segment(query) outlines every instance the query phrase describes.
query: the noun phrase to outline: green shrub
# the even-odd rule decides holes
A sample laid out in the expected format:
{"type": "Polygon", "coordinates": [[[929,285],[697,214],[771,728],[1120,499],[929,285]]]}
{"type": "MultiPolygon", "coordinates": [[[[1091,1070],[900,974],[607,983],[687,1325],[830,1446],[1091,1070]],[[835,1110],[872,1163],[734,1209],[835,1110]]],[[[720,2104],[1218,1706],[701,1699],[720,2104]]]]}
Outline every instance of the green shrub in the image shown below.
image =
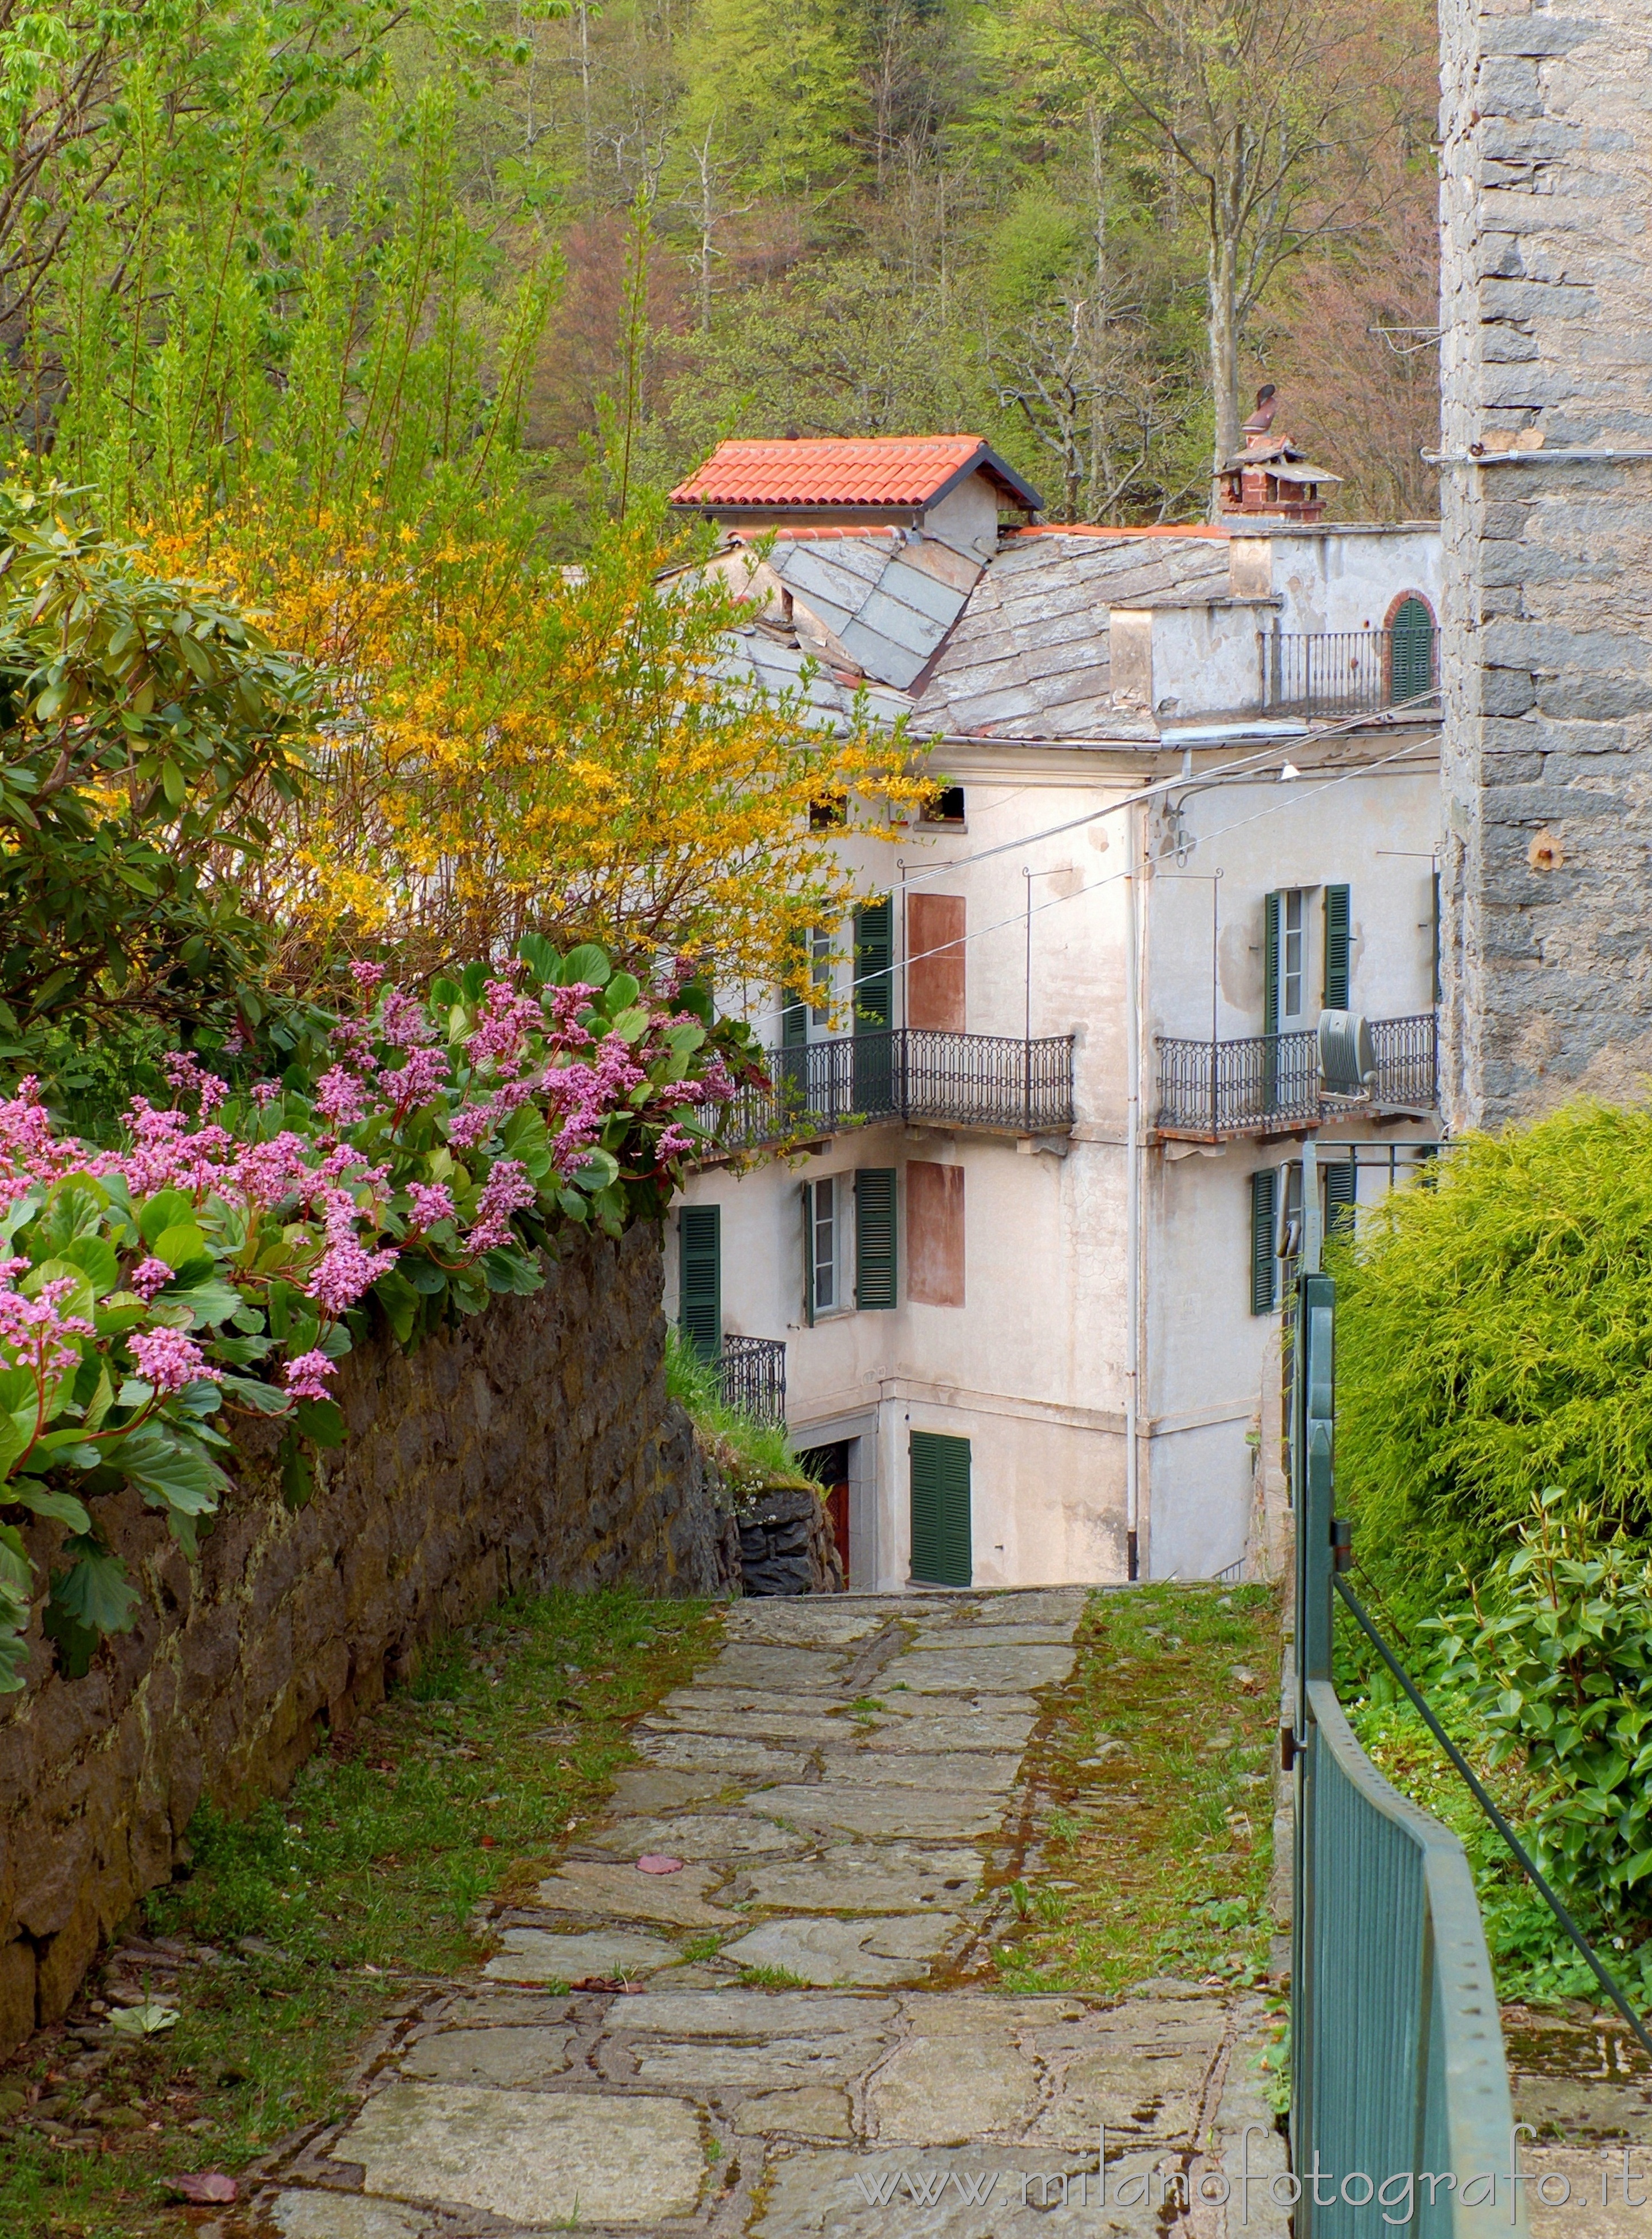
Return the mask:
{"type": "Polygon", "coordinates": [[[801,1467],[785,1428],[757,1419],[726,1404],[715,1367],[674,1325],[667,1326],[666,1370],[668,1395],[686,1408],[702,1441],[738,1495],[748,1495],[778,1485],[814,1484],[801,1467]]]}
{"type": "Polygon", "coordinates": [[[1467,1139],[1429,1184],[1397,1193],[1362,1222],[1357,1239],[1333,1245],[1328,1263],[1338,1277],[1337,1450],[1339,1479],[1359,1519],[1357,1545],[1392,1590],[1438,1591],[1460,1565],[1480,1575],[1504,1551],[1542,1488],[1560,1481],[1599,1518],[1604,1531],[1652,1532],[1652,1113],[1578,1104],[1518,1132],[1467,1139]]]}
{"type": "Polygon", "coordinates": [[[1514,1551],[1499,1561],[1475,1593],[1475,1608],[1433,1621],[1445,1652],[1441,1676],[1470,1684],[1472,1702],[1491,1736],[1490,1763],[1517,1762],[1532,1784],[1523,1830],[1541,1867],[1592,1923],[1641,1937],[1652,1919],[1652,1567],[1645,1553],[1616,1539],[1602,1546],[1595,1517],[1552,1487],[1541,1496],[1514,1551]]]}

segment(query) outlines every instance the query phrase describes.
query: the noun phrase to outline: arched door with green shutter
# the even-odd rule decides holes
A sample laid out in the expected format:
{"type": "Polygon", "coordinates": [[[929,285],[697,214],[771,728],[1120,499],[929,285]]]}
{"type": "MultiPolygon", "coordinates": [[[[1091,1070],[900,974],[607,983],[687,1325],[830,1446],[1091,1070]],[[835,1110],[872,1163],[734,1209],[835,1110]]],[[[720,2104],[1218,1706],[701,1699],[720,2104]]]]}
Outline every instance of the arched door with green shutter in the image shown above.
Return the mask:
{"type": "Polygon", "coordinates": [[[1435,625],[1427,605],[1419,596],[1407,595],[1397,609],[1390,624],[1390,700],[1394,705],[1426,696],[1433,688],[1435,625]]]}

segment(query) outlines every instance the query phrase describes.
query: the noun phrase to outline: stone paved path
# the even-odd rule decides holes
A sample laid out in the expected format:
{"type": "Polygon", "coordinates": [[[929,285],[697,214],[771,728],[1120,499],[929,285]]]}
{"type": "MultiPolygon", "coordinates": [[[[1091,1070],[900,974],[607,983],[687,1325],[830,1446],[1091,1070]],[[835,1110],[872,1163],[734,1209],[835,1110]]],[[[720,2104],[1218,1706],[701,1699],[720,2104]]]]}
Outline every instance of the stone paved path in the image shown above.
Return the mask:
{"type": "MultiPolygon", "coordinates": [[[[645,1764],[622,1772],[609,1808],[528,1904],[496,1914],[497,1953],[474,1977],[410,2010],[370,2063],[359,2112],[295,2150],[249,2212],[222,2228],[240,2239],[452,2239],[578,2229],[804,2239],[882,2234],[954,2239],[1094,2231],[1224,2239],[1239,2210],[1197,2199],[1201,2173],[1237,2169],[1245,2125],[1252,2169],[1284,2166],[1256,2083],[1259,2005],[1161,1982],[1122,2000],[1006,1996],[985,1987],[1010,1883],[1037,1863],[1041,1693],[1068,1677],[1083,1591],[754,1601],[731,1609],[720,1655],[636,1731],[645,1764]],[[654,1853],[683,1859],[680,1872],[645,1874],[635,1861],[654,1853]],[[1105,2204],[1096,2168],[1102,2125],[1109,2150],[1105,2204]]],[[[1270,2239],[1283,2228],[1255,2186],[1246,2231],[1270,2239]]]]}

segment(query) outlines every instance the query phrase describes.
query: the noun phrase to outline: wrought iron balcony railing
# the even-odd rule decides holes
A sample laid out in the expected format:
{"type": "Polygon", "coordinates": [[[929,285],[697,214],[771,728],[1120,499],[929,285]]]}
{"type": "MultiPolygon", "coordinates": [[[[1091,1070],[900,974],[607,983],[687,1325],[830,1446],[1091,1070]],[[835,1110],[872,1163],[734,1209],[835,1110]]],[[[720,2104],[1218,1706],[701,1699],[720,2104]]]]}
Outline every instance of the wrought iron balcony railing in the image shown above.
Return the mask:
{"type": "Polygon", "coordinates": [[[1066,1132],[1073,1126],[1073,1036],[1026,1040],[914,1028],[864,1033],[766,1053],[769,1085],[746,1092],[726,1108],[717,1131],[720,1147],[736,1149],[890,1120],[1028,1133],[1066,1132]]]}
{"type": "Polygon", "coordinates": [[[1364,1099],[1327,1098],[1320,1076],[1317,1032],[1310,1029],[1217,1042],[1158,1037],[1158,1101],[1155,1124],[1159,1133],[1206,1141],[1319,1122],[1336,1114],[1369,1110],[1429,1113],[1437,1101],[1437,1016],[1432,1012],[1369,1022],[1377,1073],[1364,1099]]]}
{"type": "Polygon", "coordinates": [[[1330,717],[1371,713],[1430,697],[1436,681],[1435,634],[1430,631],[1399,634],[1387,629],[1351,632],[1257,633],[1264,711],[1289,714],[1330,717]]]}
{"type": "Polygon", "coordinates": [[[725,1334],[720,1356],[715,1364],[724,1405],[757,1420],[785,1427],[786,1399],[786,1343],[781,1340],[725,1334]]]}

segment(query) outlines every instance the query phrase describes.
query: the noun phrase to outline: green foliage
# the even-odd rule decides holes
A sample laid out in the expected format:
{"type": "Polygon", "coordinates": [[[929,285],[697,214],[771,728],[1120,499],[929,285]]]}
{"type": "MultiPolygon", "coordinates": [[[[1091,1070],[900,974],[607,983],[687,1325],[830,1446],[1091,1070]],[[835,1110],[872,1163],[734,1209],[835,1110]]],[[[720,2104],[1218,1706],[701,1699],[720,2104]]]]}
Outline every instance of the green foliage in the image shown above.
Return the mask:
{"type": "Polygon", "coordinates": [[[71,495],[0,488],[0,1060],[31,1060],[58,1029],[116,1016],[196,1024],[216,1011],[253,1026],[263,1015],[255,993],[266,937],[240,906],[234,876],[209,877],[212,864],[234,872],[267,843],[270,808],[293,798],[304,774],[302,734],[317,711],[314,677],[276,654],[245,611],[202,583],[153,572],[141,552],[73,519],[71,495]]]}
{"type": "Polygon", "coordinates": [[[1523,1129],[1463,1140],[1426,1186],[1393,1194],[1329,1255],[1338,1279],[1338,1474],[1357,1511],[1360,1552],[1385,1581],[1424,1596],[1441,1588],[1460,1565],[1478,1577],[1501,1555],[1543,1488],[1560,1481],[1610,1530],[1652,1532],[1652,1113],[1579,1104],[1523,1129]]]}
{"type": "Polygon", "coordinates": [[[687,1410],[700,1438],[739,1496],[780,1485],[815,1485],[801,1467],[785,1428],[757,1420],[725,1403],[715,1368],[673,1325],[667,1326],[666,1373],[668,1395],[687,1410]]]}
{"type": "Polygon", "coordinates": [[[135,1489],[190,1558],[226,1485],[224,1416],[282,1417],[281,1489],[295,1508],[311,1498],[310,1450],[340,1445],[346,1425],[325,1384],[373,1302],[405,1346],[502,1294],[537,1292],[558,1236],[581,1226],[618,1237],[636,1219],[660,1218],[700,1135],[699,1099],[726,1092],[728,1060],[746,1062],[747,1029],[700,1024],[707,995],[693,982],[663,1004],[592,945],[561,955],[531,936],[524,944],[527,992],[478,965],[434,986],[428,1007],[390,987],[365,1015],[339,1023],[320,1064],[234,1093],[190,1060],[173,1060],[174,1080],[200,1114],[136,1108],[124,1149],[103,1154],[56,1132],[28,1093],[0,1104],[0,1693],[21,1689],[36,1561],[55,1561],[50,1542],[30,1550],[15,1526],[29,1518],[66,1527],[43,1621],[66,1672],[80,1677],[104,1635],[130,1629],[142,1603],[97,1525],[101,1500],[135,1489]]]}
{"type": "Polygon", "coordinates": [[[1533,1795],[1524,1829],[1540,1866],[1596,1923],[1616,1931],[1635,1925],[1640,1941],[1652,1926],[1652,1559],[1619,1539],[1600,1545],[1595,1518],[1555,1487],[1543,1493],[1514,1552],[1500,1559],[1477,1587],[1476,1609],[1435,1620],[1443,1642],[1442,1678],[1466,1685],[1491,1737],[1491,1763],[1518,1759],[1529,1779],[1533,1795]]]}
{"type": "Polygon", "coordinates": [[[738,155],[742,172],[759,192],[815,196],[840,186],[862,167],[867,105],[855,12],[837,0],[806,0],[778,15],[753,10],[743,0],[702,0],[682,57],[687,88],[682,125],[691,142],[713,134],[738,155]]]}

